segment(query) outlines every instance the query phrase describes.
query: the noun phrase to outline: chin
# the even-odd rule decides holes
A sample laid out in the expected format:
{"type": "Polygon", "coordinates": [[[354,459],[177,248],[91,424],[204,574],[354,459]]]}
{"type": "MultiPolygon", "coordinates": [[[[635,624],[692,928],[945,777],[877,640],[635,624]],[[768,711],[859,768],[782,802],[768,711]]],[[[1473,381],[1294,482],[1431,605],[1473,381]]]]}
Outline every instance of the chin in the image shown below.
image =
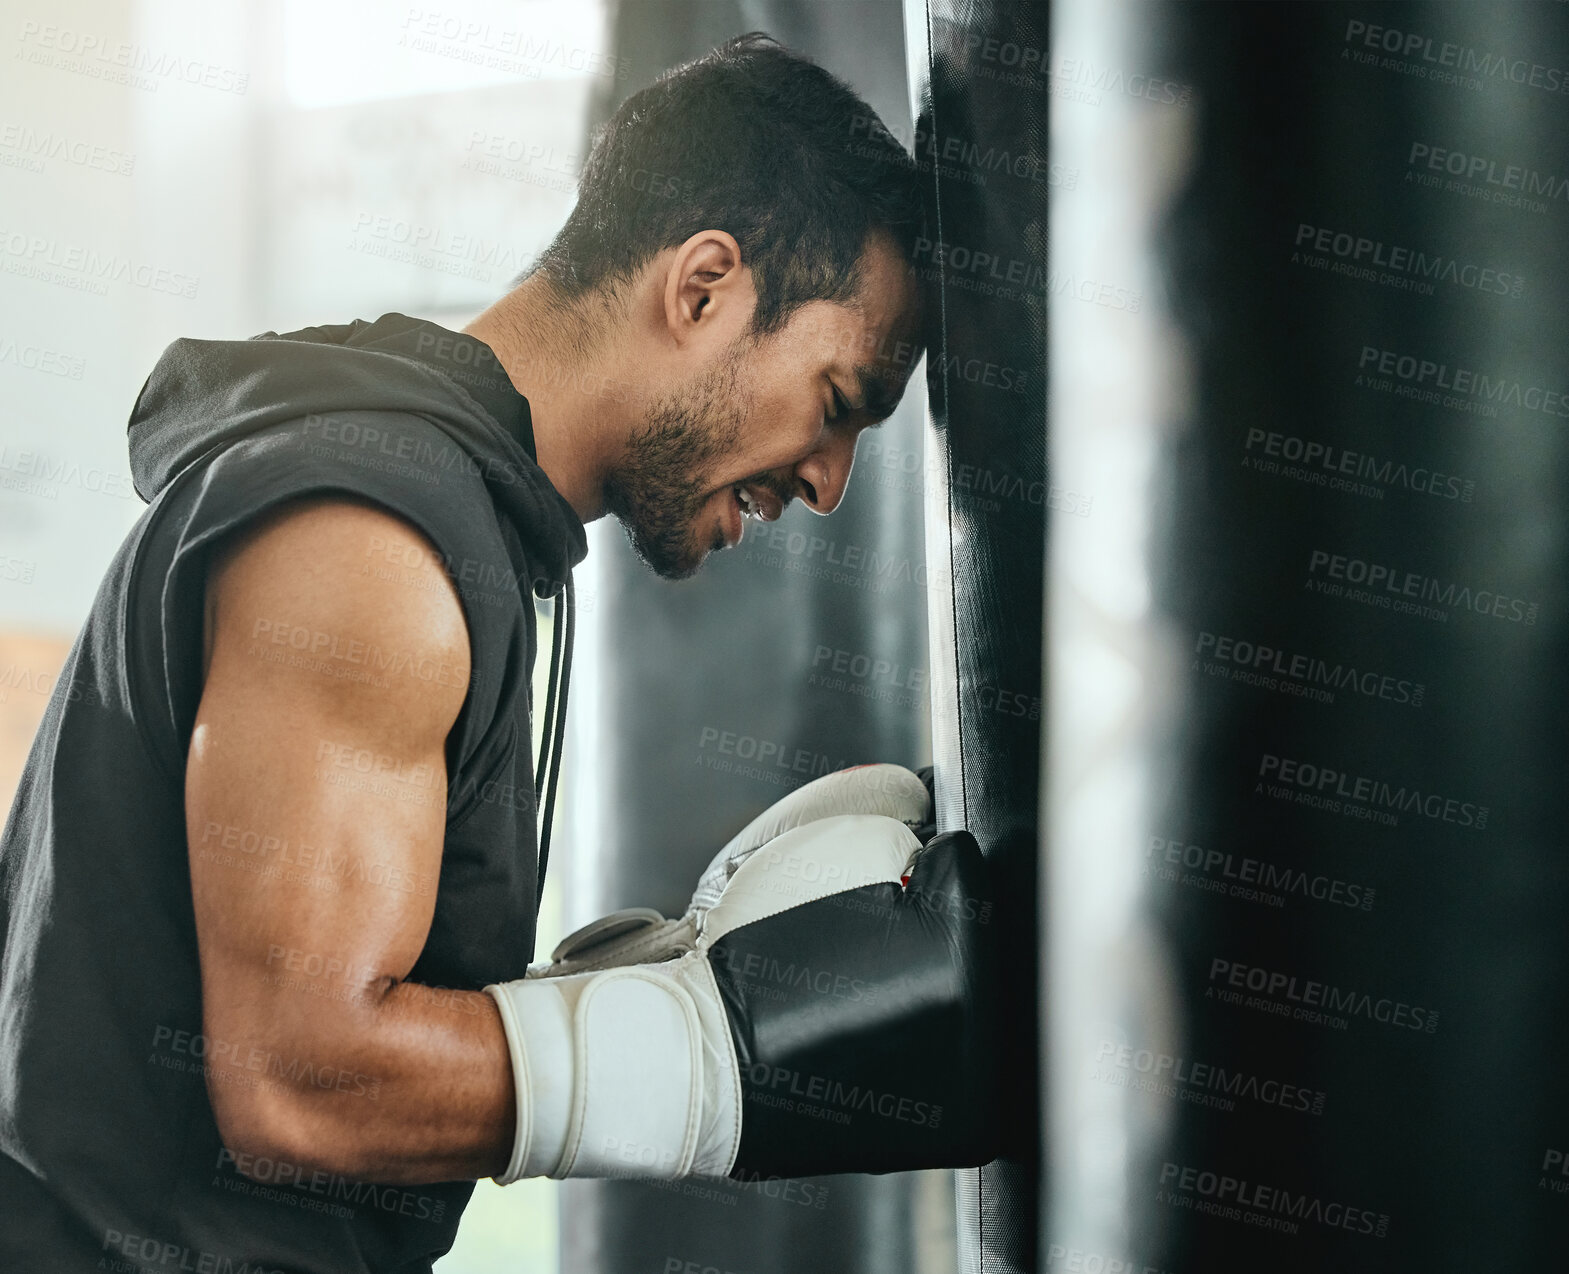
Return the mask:
{"type": "Polygon", "coordinates": [[[708,545],[702,544],[695,530],[689,531],[680,544],[673,543],[670,535],[650,535],[644,529],[624,524],[629,541],[637,557],[655,574],[664,579],[675,581],[685,580],[696,574],[710,553],[724,548],[723,532],[716,529],[708,545]]]}
{"type": "Polygon", "coordinates": [[[657,575],[668,581],[681,581],[694,577],[708,557],[706,552],[692,560],[688,559],[678,562],[648,563],[657,575]]]}

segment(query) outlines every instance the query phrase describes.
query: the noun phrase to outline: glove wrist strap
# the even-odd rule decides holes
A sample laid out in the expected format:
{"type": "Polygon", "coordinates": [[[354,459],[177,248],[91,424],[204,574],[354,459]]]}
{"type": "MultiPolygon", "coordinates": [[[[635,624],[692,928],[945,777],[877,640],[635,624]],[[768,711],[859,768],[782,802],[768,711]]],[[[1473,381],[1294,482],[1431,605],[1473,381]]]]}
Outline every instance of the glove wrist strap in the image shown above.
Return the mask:
{"type": "Polygon", "coordinates": [[[673,962],[544,979],[532,978],[486,987],[499,1006],[512,1059],[518,1109],[514,1150],[499,1185],[527,1176],[671,1178],[728,1173],[740,1142],[740,1084],[728,1024],[707,962],[695,954],[673,962]]]}

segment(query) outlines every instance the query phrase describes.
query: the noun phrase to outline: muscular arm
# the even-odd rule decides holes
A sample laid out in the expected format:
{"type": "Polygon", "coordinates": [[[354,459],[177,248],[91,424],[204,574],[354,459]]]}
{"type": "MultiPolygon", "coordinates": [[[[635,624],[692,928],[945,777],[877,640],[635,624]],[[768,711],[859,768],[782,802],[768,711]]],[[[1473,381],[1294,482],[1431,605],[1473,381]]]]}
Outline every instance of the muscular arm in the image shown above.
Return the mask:
{"type": "Polygon", "coordinates": [[[208,666],[188,759],[186,813],[201,968],[209,1091],[221,1136],[243,1165],[246,1152],[362,1180],[414,1184],[494,1175],[507,1164],[515,1115],[510,1061],[497,1009],[484,992],[437,991],[405,980],[427,938],[443,846],[446,792],[445,741],[467,693],[470,650],[461,606],[428,541],[401,519],[349,500],[295,504],[236,543],[210,571],[207,588],[208,666]],[[385,579],[389,560],[424,563],[385,579]]]}

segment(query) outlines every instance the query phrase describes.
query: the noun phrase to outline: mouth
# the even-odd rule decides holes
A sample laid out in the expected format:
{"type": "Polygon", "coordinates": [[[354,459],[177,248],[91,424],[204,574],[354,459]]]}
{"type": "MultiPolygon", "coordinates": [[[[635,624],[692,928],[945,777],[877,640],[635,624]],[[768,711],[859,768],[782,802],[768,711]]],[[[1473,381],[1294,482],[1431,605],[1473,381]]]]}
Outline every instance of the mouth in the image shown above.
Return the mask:
{"type": "Polygon", "coordinates": [[[765,486],[738,483],[732,489],[735,500],[743,516],[755,520],[769,522],[777,520],[782,513],[786,502],[765,486]]]}
{"type": "Polygon", "coordinates": [[[787,502],[767,488],[755,483],[743,482],[731,485],[727,493],[728,498],[723,502],[721,516],[721,533],[725,547],[734,547],[742,541],[746,521],[772,522],[780,517],[787,502]]]}

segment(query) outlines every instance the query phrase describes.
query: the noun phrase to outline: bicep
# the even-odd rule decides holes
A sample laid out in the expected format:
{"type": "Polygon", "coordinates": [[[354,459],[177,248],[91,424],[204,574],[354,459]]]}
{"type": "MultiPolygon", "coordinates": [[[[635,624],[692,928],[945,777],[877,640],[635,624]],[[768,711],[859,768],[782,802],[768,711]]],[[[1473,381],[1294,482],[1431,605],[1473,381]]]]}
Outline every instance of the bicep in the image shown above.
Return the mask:
{"type": "Polygon", "coordinates": [[[297,506],[261,527],[232,549],[208,576],[212,647],[186,766],[186,816],[209,1045],[306,1045],[322,1032],[367,1010],[414,965],[429,930],[441,857],[446,801],[445,741],[467,691],[469,648],[461,608],[427,541],[403,521],[363,505],[334,501],[297,506]],[[429,569],[426,577],[387,580],[364,568],[371,537],[409,540],[429,569]]]}

